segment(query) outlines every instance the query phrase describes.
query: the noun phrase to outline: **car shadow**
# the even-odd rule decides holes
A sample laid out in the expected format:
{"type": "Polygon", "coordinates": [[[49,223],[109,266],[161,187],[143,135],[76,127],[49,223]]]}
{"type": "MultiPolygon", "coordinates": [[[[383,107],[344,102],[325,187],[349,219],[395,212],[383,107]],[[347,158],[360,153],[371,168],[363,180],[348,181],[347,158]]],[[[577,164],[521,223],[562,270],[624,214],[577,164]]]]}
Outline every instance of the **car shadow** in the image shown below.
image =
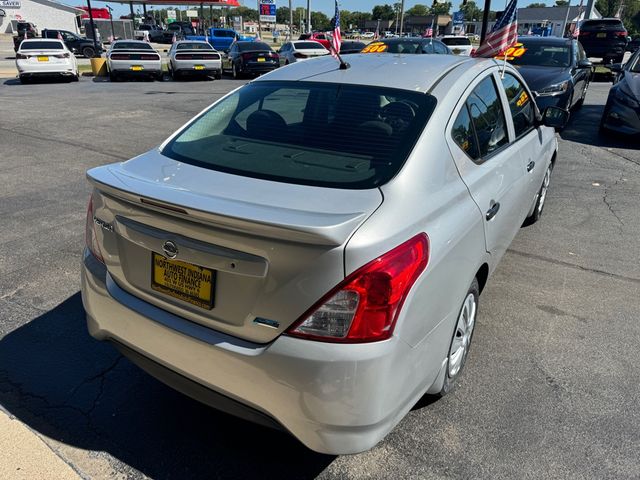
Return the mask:
{"type": "Polygon", "coordinates": [[[604,109],[604,105],[584,105],[577,111],[572,111],[569,121],[566,126],[559,134],[562,139],[570,141],[599,147],[612,148],[637,148],[640,144],[636,138],[622,135],[618,135],[613,132],[600,132],[599,128],[600,122],[604,109]]]}
{"type": "Polygon", "coordinates": [[[3,83],[5,85],[11,86],[14,85],[21,85],[21,83],[19,79],[17,78],[8,78],[10,79],[6,79],[3,83]]]}
{"type": "Polygon", "coordinates": [[[103,451],[152,478],[316,478],[336,457],[312,452],[288,434],[252,424],[209,408],[167,387],[140,370],[119,354],[110,345],[94,340],[87,332],[80,293],[76,293],[61,304],[0,339],[0,404],[35,431],[69,445],[90,451],[103,451]]]}

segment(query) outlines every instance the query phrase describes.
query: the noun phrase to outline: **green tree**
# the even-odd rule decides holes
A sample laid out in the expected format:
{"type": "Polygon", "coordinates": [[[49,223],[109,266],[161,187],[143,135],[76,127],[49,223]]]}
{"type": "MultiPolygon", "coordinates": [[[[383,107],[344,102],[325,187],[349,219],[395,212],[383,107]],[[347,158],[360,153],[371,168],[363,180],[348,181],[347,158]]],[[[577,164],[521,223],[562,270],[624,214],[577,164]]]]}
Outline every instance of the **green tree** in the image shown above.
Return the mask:
{"type": "Polygon", "coordinates": [[[560,6],[558,7],[565,6],[569,6],[569,0],[556,0],[555,2],[555,6],[560,6]]]}
{"type": "Polygon", "coordinates": [[[466,5],[460,5],[460,11],[464,12],[464,17],[466,21],[481,21],[483,13],[483,9],[482,11],[473,0],[469,0],[466,5]]]}
{"type": "Polygon", "coordinates": [[[244,6],[239,6],[229,10],[229,17],[238,16],[242,16],[244,21],[258,21],[258,12],[256,9],[252,9],[244,6]]]}
{"type": "Polygon", "coordinates": [[[331,23],[332,19],[329,19],[324,13],[320,12],[316,12],[312,11],[311,16],[311,23],[313,30],[329,30],[331,27],[331,23]]]}
{"type": "Polygon", "coordinates": [[[287,24],[289,23],[290,15],[289,16],[290,11],[288,7],[278,7],[276,10],[276,22],[280,24],[287,24]]]}
{"type": "Polygon", "coordinates": [[[433,15],[449,15],[450,12],[452,7],[452,3],[450,2],[441,2],[435,3],[434,1],[434,3],[429,10],[429,13],[433,15]]]}
{"type": "Polygon", "coordinates": [[[396,15],[394,11],[392,6],[386,4],[384,5],[377,5],[373,7],[372,12],[372,20],[389,20],[394,19],[396,15]]]}
{"type": "Polygon", "coordinates": [[[425,5],[421,4],[416,4],[415,6],[411,8],[406,11],[406,15],[415,16],[425,16],[429,14],[429,9],[430,8],[425,5]]]}
{"type": "Polygon", "coordinates": [[[524,8],[535,8],[546,7],[546,4],[542,3],[532,3],[528,5],[524,8]]]}

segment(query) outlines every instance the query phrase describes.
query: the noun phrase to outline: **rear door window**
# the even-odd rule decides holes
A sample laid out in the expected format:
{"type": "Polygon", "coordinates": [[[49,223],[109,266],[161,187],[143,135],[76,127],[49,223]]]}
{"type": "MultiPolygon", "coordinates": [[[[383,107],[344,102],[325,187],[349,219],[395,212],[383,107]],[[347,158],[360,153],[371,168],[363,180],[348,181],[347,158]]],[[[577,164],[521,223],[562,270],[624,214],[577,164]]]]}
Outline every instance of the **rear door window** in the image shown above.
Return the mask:
{"type": "Polygon", "coordinates": [[[515,130],[516,138],[523,136],[534,128],[535,110],[531,96],[522,83],[512,74],[506,73],[502,81],[509,104],[515,130]]]}
{"type": "Polygon", "coordinates": [[[418,92],[377,87],[311,82],[259,81],[247,85],[227,97],[196,119],[164,147],[163,154],[176,160],[214,170],[251,177],[291,183],[340,188],[358,189],[373,188],[384,184],[396,174],[410,154],[437,102],[433,96],[418,92]]]}
{"type": "Polygon", "coordinates": [[[492,154],[508,143],[508,139],[504,113],[492,76],[488,76],[477,85],[466,101],[478,141],[478,148],[480,156],[484,159],[492,154]]]}

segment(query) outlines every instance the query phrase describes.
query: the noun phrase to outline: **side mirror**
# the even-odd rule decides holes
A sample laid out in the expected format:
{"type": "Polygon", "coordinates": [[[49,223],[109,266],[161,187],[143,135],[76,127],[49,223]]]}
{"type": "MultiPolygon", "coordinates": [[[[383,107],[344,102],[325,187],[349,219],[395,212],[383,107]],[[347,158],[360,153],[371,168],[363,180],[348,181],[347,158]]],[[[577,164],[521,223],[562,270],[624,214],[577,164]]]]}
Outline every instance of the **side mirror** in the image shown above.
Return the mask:
{"type": "Polygon", "coordinates": [[[621,63],[617,63],[615,64],[605,65],[605,67],[609,69],[613,72],[618,73],[622,72],[623,68],[623,66],[621,63]]]}
{"type": "Polygon", "coordinates": [[[541,124],[546,126],[556,128],[554,129],[559,130],[565,127],[569,119],[570,114],[568,110],[565,110],[557,107],[549,106],[543,111],[541,120],[541,124]]]}
{"type": "Polygon", "coordinates": [[[577,63],[578,68],[591,68],[593,67],[593,63],[587,59],[585,59],[578,61],[578,65],[577,63]]]}

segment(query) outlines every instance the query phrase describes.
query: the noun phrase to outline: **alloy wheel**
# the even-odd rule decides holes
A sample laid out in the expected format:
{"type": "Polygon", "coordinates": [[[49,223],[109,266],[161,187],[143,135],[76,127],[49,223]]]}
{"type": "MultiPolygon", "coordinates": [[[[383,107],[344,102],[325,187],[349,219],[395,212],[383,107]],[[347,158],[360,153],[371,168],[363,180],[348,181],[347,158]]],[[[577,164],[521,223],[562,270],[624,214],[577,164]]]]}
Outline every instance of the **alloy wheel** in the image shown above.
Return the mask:
{"type": "Polygon", "coordinates": [[[476,296],[471,291],[467,296],[464,302],[458,319],[454,336],[450,349],[448,363],[448,374],[451,378],[456,376],[463,366],[469,350],[470,344],[474,329],[477,309],[477,303],[476,296]]]}

